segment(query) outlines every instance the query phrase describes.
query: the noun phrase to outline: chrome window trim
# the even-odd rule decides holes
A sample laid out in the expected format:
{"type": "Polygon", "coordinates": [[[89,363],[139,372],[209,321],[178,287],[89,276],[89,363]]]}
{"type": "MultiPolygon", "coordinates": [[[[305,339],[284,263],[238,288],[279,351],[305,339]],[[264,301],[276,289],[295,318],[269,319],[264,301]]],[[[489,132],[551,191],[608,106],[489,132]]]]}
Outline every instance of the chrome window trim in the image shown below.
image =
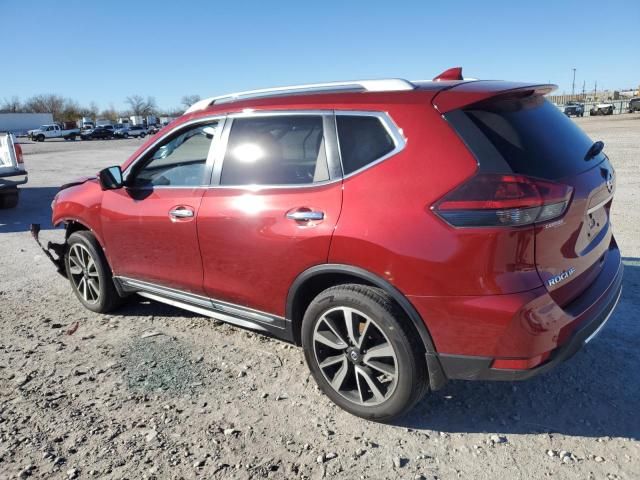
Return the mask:
{"type": "Polygon", "coordinates": [[[220,121],[222,132],[206,163],[212,162],[210,183],[206,182],[199,186],[172,186],[134,187],[139,190],[162,189],[186,189],[211,188],[243,190],[247,192],[255,192],[272,189],[280,189],[319,188],[348,179],[396,155],[405,149],[407,141],[401,130],[387,112],[372,110],[260,110],[246,109],[241,112],[218,114],[197,118],[176,126],[144,150],[127,168],[123,173],[125,180],[130,173],[132,168],[154,148],[168,137],[180,130],[198,124],[213,121],[220,121]],[[306,184],[242,185],[220,185],[220,178],[229,135],[234,118],[243,118],[273,116],[291,116],[294,115],[315,115],[322,116],[325,139],[325,145],[329,165],[330,179],[326,181],[306,184]],[[339,144],[336,116],[366,116],[378,118],[391,137],[395,147],[392,151],[345,176],[339,144]]]}
{"type": "MultiPolygon", "coordinates": [[[[403,151],[407,144],[407,140],[402,131],[392,119],[388,112],[376,111],[344,110],[335,110],[335,116],[353,116],[374,117],[378,119],[392,139],[395,145],[394,149],[381,157],[348,174],[343,177],[345,180],[362,172],[374,166],[403,151]]],[[[336,132],[338,151],[340,148],[338,126],[336,117],[336,132]]],[[[341,164],[344,173],[344,166],[342,163],[342,154],[340,153],[341,164]]]]}
{"type": "Polygon", "coordinates": [[[246,110],[228,114],[220,142],[220,151],[213,169],[212,183],[208,188],[241,190],[247,192],[255,192],[273,189],[312,188],[318,188],[342,181],[341,163],[337,154],[337,147],[334,143],[336,139],[333,134],[335,130],[335,118],[333,110],[246,110]],[[318,116],[322,118],[325,147],[330,178],[324,181],[301,184],[272,184],[264,185],[260,184],[240,185],[221,185],[220,181],[228,142],[234,119],[238,118],[271,117],[276,116],[318,116]]]}
{"type": "MultiPolygon", "coordinates": [[[[199,124],[208,123],[216,121],[220,124],[216,128],[223,132],[227,116],[226,114],[218,114],[210,116],[200,117],[177,125],[151,144],[132,161],[127,167],[123,173],[123,178],[126,184],[129,176],[137,164],[141,161],[154,149],[176,133],[199,124]]],[[[163,186],[141,187],[125,187],[134,190],[175,189],[187,189],[206,188],[210,186],[211,174],[215,160],[215,155],[218,150],[215,145],[220,142],[214,139],[210,148],[207,158],[205,174],[201,185],[197,186],[163,186]]]]}

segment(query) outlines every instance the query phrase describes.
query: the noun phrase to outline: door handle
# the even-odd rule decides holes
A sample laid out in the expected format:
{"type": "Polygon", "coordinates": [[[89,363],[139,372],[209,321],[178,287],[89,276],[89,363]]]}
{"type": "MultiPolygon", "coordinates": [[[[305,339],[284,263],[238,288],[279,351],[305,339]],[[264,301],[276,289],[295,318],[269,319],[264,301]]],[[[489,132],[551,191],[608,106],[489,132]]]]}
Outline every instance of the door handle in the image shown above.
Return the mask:
{"type": "Polygon", "coordinates": [[[304,222],[315,221],[319,221],[324,219],[324,212],[320,211],[302,210],[298,210],[286,213],[286,218],[297,221],[304,222]]]}
{"type": "Polygon", "coordinates": [[[169,212],[169,216],[176,219],[187,218],[192,218],[194,215],[194,211],[188,208],[184,207],[178,207],[171,209],[169,212]]]}

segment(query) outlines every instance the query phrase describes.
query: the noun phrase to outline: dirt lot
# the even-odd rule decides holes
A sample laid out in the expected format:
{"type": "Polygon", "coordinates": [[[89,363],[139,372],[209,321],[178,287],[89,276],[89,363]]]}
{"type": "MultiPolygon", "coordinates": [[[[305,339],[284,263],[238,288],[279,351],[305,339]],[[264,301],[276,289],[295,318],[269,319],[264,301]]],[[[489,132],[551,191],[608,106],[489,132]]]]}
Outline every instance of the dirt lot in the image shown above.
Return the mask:
{"type": "Polygon", "coordinates": [[[138,140],[27,143],[23,146],[30,177],[17,210],[0,212],[0,478],[284,478],[525,479],[546,477],[568,479],[640,479],[640,116],[634,115],[576,120],[595,139],[602,139],[619,175],[613,222],[626,264],[624,292],[619,307],[600,336],[571,360],[550,373],[523,383],[479,383],[450,382],[444,389],[425,398],[410,415],[391,426],[363,421],[340,410],[318,391],[304,364],[302,352],[285,344],[156,303],[137,299],[111,315],[95,315],[82,307],[27,233],[28,223],[42,222],[44,239],[61,236],[49,224],[50,203],[57,186],[77,176],[95,173],[99,168],[121,162],[142,142],[138,140]]]}

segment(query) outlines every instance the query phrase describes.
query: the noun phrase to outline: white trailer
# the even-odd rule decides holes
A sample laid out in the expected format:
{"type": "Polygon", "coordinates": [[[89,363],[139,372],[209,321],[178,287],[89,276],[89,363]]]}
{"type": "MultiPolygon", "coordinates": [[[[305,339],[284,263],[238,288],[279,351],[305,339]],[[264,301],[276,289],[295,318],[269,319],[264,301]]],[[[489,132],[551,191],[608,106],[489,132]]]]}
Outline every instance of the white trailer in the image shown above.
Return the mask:
{"type": "Polygon", "coordinates": [[[137,115],[133,115],[129,117],[132,125],[143,125],[144,123],[144,121],[143,116],[137,115]]]}
{"type": "Polygon", "coordinates": [[[25,136],[29,130],[37,128],[41,125],[53,123],[53,115],[50,113],[0,113],[0,132],[10,132],[17,136],[25,136]]]}

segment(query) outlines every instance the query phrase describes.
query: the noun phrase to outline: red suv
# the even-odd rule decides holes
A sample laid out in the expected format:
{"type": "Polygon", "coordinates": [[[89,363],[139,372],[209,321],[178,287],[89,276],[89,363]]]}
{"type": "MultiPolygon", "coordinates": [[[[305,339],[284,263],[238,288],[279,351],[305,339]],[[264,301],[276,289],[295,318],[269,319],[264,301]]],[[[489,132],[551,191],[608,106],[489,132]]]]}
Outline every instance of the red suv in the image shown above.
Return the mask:
{"type": "Polygon", "coordinates": [[[571,356],[600,330],[613,310],[621,292],[621,256],[612,232],[610,212],[615,186],[614,170],[603,149],[544,97],[553,85],[463,80],[460,69],[453,69],[426,83],[398,79],[322,84],[254,91],[202,100],[144,144],[125,163],[61,188],[53,203],[53,224],[66,226],[66,244],[55,249],[63,255],[60,264],[80,302],[95,312],[109,312],[131,292],[301,345],[309,367],[319,386],[335,403],[355,415],[385,421],[410,409],[428,389],[437,390],[449,379],[518,380],[543,372],[571,356]]]}

